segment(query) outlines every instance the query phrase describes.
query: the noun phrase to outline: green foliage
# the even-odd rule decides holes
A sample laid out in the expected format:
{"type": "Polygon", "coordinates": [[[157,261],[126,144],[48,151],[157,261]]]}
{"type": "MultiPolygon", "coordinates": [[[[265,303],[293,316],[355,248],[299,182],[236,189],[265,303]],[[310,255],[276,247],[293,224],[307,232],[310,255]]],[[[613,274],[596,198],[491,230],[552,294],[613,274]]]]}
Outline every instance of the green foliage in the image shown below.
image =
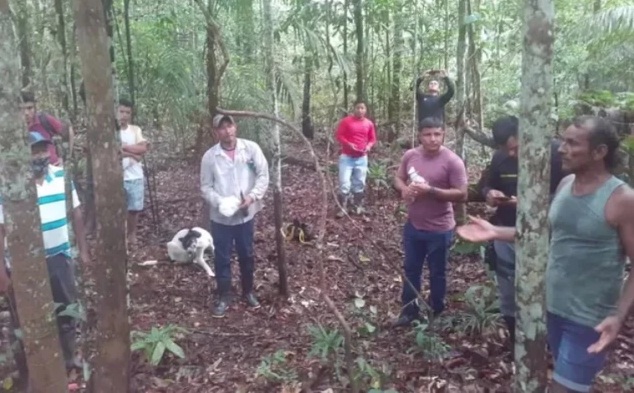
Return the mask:
{"type": "Polygon", "coordinates": [[[474,243],[466,241],[460,238],[458,238],[454,243],[451,249],[452,252],[458,255],[481,255],[483,251],[484,247],[481,243],[474,243]]]}
{"type": "MultiPolygon", "coordinates": [[[[72,303],[65,307],[65,309],[57,314],[60,317],[64,316],[73,318],[81,321],[86,323],[86,317],[85,310],[79,302],[74,302],[76,303],[72,303]]],[[[54,307],[56,310],[61,307],[63,307],[63,303],[54,303],[54,307]]]]}
{"type": "Polygon", "coordinates": [[[292,382],[297,380],[297,373],[292,369],[288,368],[287,363],[287,355],[290,353],[281,349],[270,355],[265,356],[261,361],[256,371],[256,375],[264,378],[272,382],[279,383],[285,383],[292,382]]]}
{"type": "Polygon", "coordinates": [[[183,350],[175,341],[175,336],[179,333],[187,334],[188,330],[174,325],[170,324],[159,328],[153,326],[149,332],[143,332],[135,331],[131,332],[132,340],[131,351],[142,351],[146,358],[152,366],[157,366],[163,358],[166,351],[167,351],[180,358],[186,357],[183,350]]]}
{"type": "Polygon", "coordinates": [[[388,169],[388,162],[384,160],[371,161],[368,167],[368,174],[367,172],[368,181],[372,187],[377,191],[386,190],[390,188],[390,175],[388,169]]]}
{"type": "Polygon", "coordinates": [[[409,352],[418,353],[422,355],[429,360],[439,360],[446,356],[449,352],[450,348],[443,340],[440,336],[433,331],[428,323],[422,323],[418,321],[415,321],[413,330],[415,345],[414,347],[410,348],[409,352]]]}
{"type": "Polygon", "coordinates": [[[485,285],[476,285],[470,287],[466,292],[464,297],[467,307],[465,311],[460,313],[456,316],[456,321],[461,331],[466,334],[472,336],[479,336],[500,326],[499,304],[497,299],[496,292],[491,286],[485,285]]]}
{"type": "Polygon", "coordinates": [[[313,340],[312,347],[309,353],[309,356],[314,356],[319,358],[322,362],[326,363],[337,357],[343,345],[344,338],[337,329],[330,330],[323,327],[321,324],[308,326],[308,328],[313,340]]]}

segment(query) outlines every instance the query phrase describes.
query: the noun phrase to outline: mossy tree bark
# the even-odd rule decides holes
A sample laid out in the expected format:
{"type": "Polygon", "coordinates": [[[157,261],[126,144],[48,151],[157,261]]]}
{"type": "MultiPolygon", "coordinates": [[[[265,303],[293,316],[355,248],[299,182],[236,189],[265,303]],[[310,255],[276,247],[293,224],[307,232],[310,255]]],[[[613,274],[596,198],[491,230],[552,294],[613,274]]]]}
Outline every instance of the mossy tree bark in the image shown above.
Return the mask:
{"type": "Polygon", "coordinates": [[[549,250],[549,236],[548,221],[551,142],[552,135],[549,122],[553,82],[552,64],[554,36],[554,8],[552,0],[524,0],[524,6],[522,80],[519,140],[518,218],[517,223],[518,228],[516,286],[517,312],[517,341],[515,347],[515,358],[517,369],[515,390],[522,393],[545,392],[547,384],[545,309],[545,284],[544,280],[549,250]]]}
{"type": "MultiPolygon", "coordinates": [[[[54,393],[67,391],[66,373],[58,337],[49,278],[45,257],[39,211],[37,207],[37,193],[30,166],[31,155],[18,104],[20,93],[20,58],[16,37],[14,36],[8,0],[0,0],[0,73],[3,83],[0,95],[0,124],[4,125],[0,137],[0,193],[2,197],[8,248],[12,259],[12,277],[17,309],[23,334],[23,341],[29,373],[31,390],[36,393],[50,392],[54,393]]],[[[4,268],[4,256],[0,254],[0,268],[4,268]]]]}

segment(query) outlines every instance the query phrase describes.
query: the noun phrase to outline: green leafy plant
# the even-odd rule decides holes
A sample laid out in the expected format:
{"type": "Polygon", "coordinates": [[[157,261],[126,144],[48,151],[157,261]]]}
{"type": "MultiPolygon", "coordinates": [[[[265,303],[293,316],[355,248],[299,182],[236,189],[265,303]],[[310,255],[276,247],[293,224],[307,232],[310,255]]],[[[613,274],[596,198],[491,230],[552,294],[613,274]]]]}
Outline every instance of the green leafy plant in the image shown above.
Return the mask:
{"type": "Polygon", "coordinates": [[[489,330],[495,329],[500,326],[499,302],[497,300],[495,291],[490,285],[476,285],[469,288],[465,293],[464,297],[467,307],[465,311],[457,315],[458,325],[461,331],[468,335],[480,335],[489,330]]]}
{"type": "Polygon", "coordinates": [[[314,356],[320,358],[324,362],[329,362],[336,358],[341,350],[344,339],[343,335],[337,329],[329,330],[318,324],[319,325],[312,325],[308,327],[309,333],[311,334],[313,341],[312,347],[309,353],[309,356],[314,356]]]}
{"type": "Polygon", "coordinates": [[[187,334],[188,332],[186,329],[170,324],[159,328],[153,326],[149,332],[144,332],[134,331],[131,333],[133,342],[131,346],[131,351],[142,351],[149,363],[155,366],[159,364],[167,351],[180,358],[186,357],[183,350],[179,345],[175,343],[175,336],[179,333],[187,334]]]}
{"type": "Polygon", "coordinates": [[[288,361],[287,356],[290,353],[284,350],[279,350],[272,354],[263,357],[256,371],[256,375],[264,378],[272,382],[279,383],[288,383],[297,380],[297,373],[292,369],[288,368],[287,361],[288,361]]]}
{"type": "Polygon", "coordinates": [[[376,306],[372,305],[367,306],[365,301],[359,294],[354,298],[351,312],[352,316],[356,318],[357,331],[360,336],[369,336],[375,334],[377,331],[375,320],[377,315],[377,310],[376,306]]]}
{"type": "Polygon", "coordinates": [[[460,238],[457,239],[453,245],[451,249],[452,252],[459,255],[482,255],[484,247],[483,244],[466,241],[460,238]]]}
{"type": "Polygon", "coordinates": [[[387,383],[387,378],[390,370],[385,369],[386,365],[382,365],[382,369],[379,370],[374,367],[363,357],[358,357],[355,361],[357,368],[357,372],[355,373],[355,377],[362,387],[370,387],[369,392],[389,392],[394,390],[388,390],[384,391],[380,389],[387,383]]]}
{"type": "Polygon", "coordinates": [[[367,176],[370,187],[375,191],[377,198],[384,194],[386,191],[390,189],[390,175],[388,169],[388,163],[384,160],[380,160],[378,161],[374,161],[369,164],[367,176]]]}
{"type": "MultiPolygon", "coordinates": [[[[86,315],[85,311],[83,307],[79,302],[75,302],[70,304],[66,306],[64,310],[60,311],[57,315],[61,317],[62,316],[70,317],[81,321],[86,323],[86,315]]],[[[56,310],[59,308],[65,306],[61,303],[53,303],[56,310]]]]}
{"type": "Polygon", "coordinates": [[[439,335],[432,331],[429,324],[415,321],[413,330],[415,345],[414,347],[410,348],[409,352],[419,353],[430,360],[439,360],[446,356],[449,352],[450,348],[442,339],[439,335]]]}

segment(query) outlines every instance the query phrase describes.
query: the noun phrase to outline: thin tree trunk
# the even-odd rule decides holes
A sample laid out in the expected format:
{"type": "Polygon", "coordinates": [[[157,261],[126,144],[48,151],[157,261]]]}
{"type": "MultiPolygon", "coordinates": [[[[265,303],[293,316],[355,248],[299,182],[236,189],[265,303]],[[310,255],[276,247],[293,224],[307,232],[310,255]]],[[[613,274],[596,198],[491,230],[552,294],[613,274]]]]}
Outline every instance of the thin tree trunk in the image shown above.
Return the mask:
{"type": "Polygon", "coordinates": [[[65,112],[71,116],[71,120],[74,121],[75,119],[70,109],[69,95],[68,93],[69,89],[68,78],[68,61],[69,59],[66,38],[66,27],[63,2],[62,0],[55,0],[55,7],[58,23],[58,42],[59,42],[63,58],[62,89],[62,105],[65,112]]]}
{"type": "Polygon", "coordinates": [[[130,7],[130,0],[124,0],[124,26],[125,30],[128,62],[128,87],[129,91],[130,99],[133,104],[135,103],[135,79],[134,58],[132,52],[132,45],[130,23],[129,9],[130,7]]]}
{"type": "MultiPolygon", "coordinates": [[[[350,0],[344,0],[344,9],[343,42],[343,55],[345,59],[348,54],[348,13],[350,5],[350,0]]],[[[344,100],[344,107],[347,112],[349,109],[349,91],[348,76],[346,71],[344,69],[343,74],[343,78],[344,100]]]]}
{"type": "Polygon", "coordinates": [[[547,385],[547,378],[545,310],[545,284],[544,280],[549,250],[548,216],[551,149],[550,115],[553,80],[552,62],[554,38],[554,8],[552,0],[524,0],[522,83],[520,106],[519,146],[518,213],[517,225],[518,229],[516,282],[517,316],[517,342],[515,348],[515,362],[517,369],[514,391],[526,393],[545,392],[547,385]]]}
{"type": "Polygon", "coordinates": [[[30,149],[24,142],[24,128],[18,107],[20,71],[18,46],[13,31],[8,0],[0,0],[0,49],[0,73],[3,77],[3,90],[0,94],[0,122],[5,130],[0,135],[0,168],[0,194],[3,201],[5,228],[9,252],[12,260],[12,277],[17,309],[23,334],[23,342],[26,354],[31,388],[33,392],[44,392],[61,393],[67,391],[66,373],[59,342],[49,277],[45,259],[39,209],[37,209],[37,193],[35,184],[32,178],[30,160],[30,149]]]}
{"type": "MultiPolygon", "coordinates": [[[[279,275],[279,290],[281,295],[285,297],[289,297],[286,257],[284,243],[284,239],[281,232],[282,228],[283,216],[282,184],[281,173],[281,146],[279,124],[275,123],[273,126],[272,137],[272,169],[274,209],[275,233],[278,269],[279,275]]],[[[275,82],[277,75],[276,65],[274,57],[274,51],[273,20],[271,12],[271,0],[263,0],[262,4],[264,29],[265,33],[265,57],[267,68],[268,78],[268,86],[273,104],[273,115],[279,119],[279,107],[277,91],[275,82]]]]}
{"type": "Polygon", "coordinates": [[[19,43],[19,58],[20,56],[22,75],[21,74],[22,88],[32,88],[31,84],[33,76],[31,40],[31,33],[29,23],[29,16],[28,5],[26,1],[17,1],[16,18],[16,24],[19,43]]]}
{"type": "MultiPolygon", "coordinates": [[[[465,118],[465,73],[466,29],[465,21],[466,13],[466,0],[459,0],[458,7],[458,20],[459,26],[457,48],[456,54],[457,68],[456,87],[457,91],[456,95],[457,111],[456,128],[455,126],[456,138],[455,151],[465,162],[467,166],[467,159],[464,148],[465,136],[465,132],[463,127],[465,118]]],[[[455,211],[456,221],[459,225],[466,221],[466,203],[457,203],[455,211]]]]}
{"type": "Polygon", "coordinates": [[[310,111],[311,93],[312,71],[313,67],[312,66],[313,60],[312,53],[305,47],[304,64],[304,81],[303,90],[302,113],[302,133],[309,139],[314,139],[314,130],[310,111]]]}
{"type": "Polygon", "coordinates": [[[354,19],[357,41],[357,45],[355,61],[356,69],[356,100],[365,100],[365,88],[364,84],[365,80],[365,69],[364,48],[365,44],[363,22],[363,0],[353,0],[354,10],[354,19]]]}
{"type": "Polygon", "coordinates": [[[100,0],[74,0],[74,17],[77,24],[77,40],[85,86],[87,109],[89,114],[88,139],[93,167],[97,229],[95,255],[95,263],[92,270],[95,287],[96,326],[95,331],[96,352],[89,355],[94,371],[88,383],[91,392],[127,392],[129,383],[130,337],[127,304],[127,257],[125,247],[125,217],[122,169],[116,132],[113,107],[114,97],[112,72],[108,49],[108,39],[105,28],[104,12],[100,0]]]}

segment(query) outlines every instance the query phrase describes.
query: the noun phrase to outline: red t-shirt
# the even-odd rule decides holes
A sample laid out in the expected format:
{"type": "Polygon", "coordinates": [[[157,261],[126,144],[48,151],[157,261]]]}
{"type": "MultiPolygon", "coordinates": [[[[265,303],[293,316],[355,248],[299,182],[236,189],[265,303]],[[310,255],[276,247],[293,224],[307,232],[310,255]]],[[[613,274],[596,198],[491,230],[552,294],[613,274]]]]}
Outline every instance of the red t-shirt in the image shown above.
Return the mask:
{"type": "MultiPolygon", "coordinates": [[[[408,171],[410,167],[414,167],[419,175],[423,177],[431,186],[440,189],[458,189],[467,185],[467,176],[465,166],[461,158],[447,147],[441,147],[440,153],[429,157],[423,153],[421,148],[410,149],[403,155],[397,174],[402,179],[408,182],[408,171]]],[[[418,198],[408,206],[408,219],[416,229],[433,232],[442,232],[452,230],[456,226],[452,202],[438,201],[432,197],[418,198]]]]}
{"type": "Polygon", "coordinates": [[[376,143],[376,137],[374,125],[368,118],[358,118],[354,115],[350,115],[341,120],[336,132],[336,138],[341,146],[341,153],[353,157],[360,157],[366,155],[366,149],[376,143]],[[353,149],[349,144],[353,144],[358,150],[353,149]]]}
{"type": "Polygon", "coordinates": [[[50,125],[51,131],[53,131],[54,135],[50,135],[50,132],[41,124],[40,119],[40,113],[35,115],[33,122],[28,125],[28,132],[36,132],[40,134],[48,140],[51,141],[48,148],[50,155],[50,163],[53,165],[58,165],[60,160],[57,154],[56,149],[53,143],[52,136],[61,134],[63,125],[60,120],[48,114],[44,114],[50,125]]]}

